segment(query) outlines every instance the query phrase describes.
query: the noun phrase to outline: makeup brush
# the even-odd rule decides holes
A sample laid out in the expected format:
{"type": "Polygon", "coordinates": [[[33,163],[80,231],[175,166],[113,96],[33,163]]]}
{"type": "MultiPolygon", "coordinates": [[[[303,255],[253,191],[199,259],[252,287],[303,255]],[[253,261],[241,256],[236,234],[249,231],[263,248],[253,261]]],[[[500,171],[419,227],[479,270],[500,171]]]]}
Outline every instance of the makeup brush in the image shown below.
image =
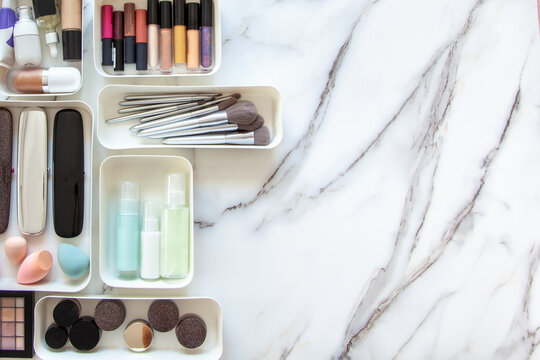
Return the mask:
{"type": "Polygon", "coordinates": [[[264,125],[264,120],[262,116],[258,115],[256,119],[251,123],[247,125],[230,123],[226,120],[220,122],[211,126],[207,126],[203,127],[187,129],[183,128],[180,128],[176,131],[169,133],[157,135],[148,136],[149,138],[180,137],[204,134],[211,133],[220,133],[240,131],[254,131],[260,128],[264,125]]]}
{"type": "Polygon", "coordinates": [[[169,138],[165,139],[161,142],[168,145],[215,145],[222,144],[245,145],[253,145],[264,146],[270,144],[270,134],[268,128],[264,126],[252,132],[224,134],[204,135],[169,138]]]}
{"type": "Polygon", "coordinates": [[[203,100],[209,100],[213,98],[212,96],[178,96],[176,97],[172,97],[152,99],[135,100],[131,100],[121,101],[118,105],[125,106],[135,106],[148,105],[163,104],[182,103],[198,101],[203,100]]]}
{"type": "Polygon", "coordinates": [[[200,96],[217,97],[223,95],[219,93],[168,93],[166,94],[131,94],[124,96],[124,100],[128,101],[132,100],[136,100],[155,99],[171,97],[176,96],[200,96]]]}
{"type": "Polygon", "coordinates": [[[154,104],[150,105],[138,106],[119,108],[118,113],[124,114],[126,113],[130,113],[146,111],[154,109],[162,108],[174,105],[180,105],[184,107],[185,108],[201,105],[207,102],[209,100],[199,100],[201,101],[197,101],[185,103],[180,102],[175,104],[154,104]]]}
{"type": "Polygon", "coordinates": [[[173,122],[140,131],[137,135],[140,136],[149,136],[169,133],[175,131],[180,127],[187,129],[188,126],[194,128],[204,126],[209,123],[214,123],[219,121],[226,120],[231,123],[246,125],[251,123],[257,118],[257,110],[253,103],[246,101],[241,101],[223,110],[189,120],[185,120],[178,122],[173,122]]]}

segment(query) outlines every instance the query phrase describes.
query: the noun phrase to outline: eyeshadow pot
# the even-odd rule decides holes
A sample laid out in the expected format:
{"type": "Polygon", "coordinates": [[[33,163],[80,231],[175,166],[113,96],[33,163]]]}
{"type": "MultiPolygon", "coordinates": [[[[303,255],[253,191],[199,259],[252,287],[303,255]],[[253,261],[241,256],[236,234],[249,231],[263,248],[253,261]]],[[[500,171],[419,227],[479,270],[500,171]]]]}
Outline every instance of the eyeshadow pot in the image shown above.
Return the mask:
{"type": "Polygon", "coordinates": [[[69,338],[72,345],[77,349],[81,351],[89,351],[93,349],[99,342],[101,337],[101,331],[94,320],[94,318],[90,316],[84,316],[79,319],[69,330],[69,338]]]}
{"type": "Polygon", "coordinates": [[[53,319],[59,326],[66,327],[72,326],[79,318],[80,313],[81,309],[80,303],[76,300],[72,299],[67,299],[59,302],[55,307],[53,311],[53,319]]]}
{"type": "Polygon", "coordinates": [[[147,322],[143,320],[133,320],[126,328],[124,334],[124,338],[126,346],[131,350],[135,352],[142,352],[147,350],[150,346],[152,342],[153,338],[153,330],[147,322]]]}
{"type": "Polygon", "coordinates": [[[169,300],[155,300],[150,306],[148,312],[148,320],[150,324],[156,331],[161,332],[167,332],[173,329],[177,325],[179,318],[179,311],[177,305],[173,302],[169,300]]]}
{"type": "Polygon", "coordinates": [[[204,322],[199,316],[195,315],[187,315],[182,318],[178,324],[175,331],[176,332],[176,336],[180,344],[186,348],[190,349],[194,349],[202,345],[206,339],[207,331],[206,326],[204,322]]]}
{"type": "Polygon", "coordinates": [[[124,304],[118,300],[101,300],[97,305],[94,312],[94,316],[96,324],[104,331],[111,331],[115,330],[121,326],[124,321],[126,316],[126,312],[124,304]]]}
{"type": "Polygon", "coordinates": [[[53,349],[59,349],[63,347],[66,343],[68,339],[68,332],[66,328],[62,327],[55,323],[52,323],[48,328],[45,334],[45,341],[48,346],[53,349]]]}

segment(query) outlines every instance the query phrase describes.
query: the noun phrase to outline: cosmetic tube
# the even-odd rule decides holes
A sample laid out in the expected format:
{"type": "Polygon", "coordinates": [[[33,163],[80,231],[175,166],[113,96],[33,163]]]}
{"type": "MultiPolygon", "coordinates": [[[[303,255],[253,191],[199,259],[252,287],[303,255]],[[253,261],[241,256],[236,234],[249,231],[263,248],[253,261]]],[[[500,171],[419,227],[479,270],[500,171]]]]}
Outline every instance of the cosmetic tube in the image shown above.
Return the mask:
{"type": "Polygon", "coordinates": [[[123,37],[124,29],[123,23],[124,17],[124,13],[121,11],[113,11],[113,36],[114,46],[113,50],[114,67],[114,71],[124,71],[124,41],[123,37]]]}
{"type": "Polygon", "coordinates": [[[135,13],[135,3],[124,3],[124,38],[125,46],[124,44],[125,54],[125,64],[132,64],[136,62],[135,44],[136,40],[135,13]]]}
{"type": "Polygon", "coordinates": [[[77,91],[80,87],[81,83],[81,75],[78,69],[71,67],[52,67],[48,68],[12,69],[7,73],[6,80],[7,87],[9,91],[17,93],[33,93],[37,94],[48,93],[69,93],[77,91]]]}
{"type": "Polygon", "coordinates": [[[120,184],[120,188],[119,207],[116,219],[116,267],[121,277],[135,277],[137,273],[139,262],[139,226],[138,183],[130,181],[125,181],[120,184]]]}
{"type": "Polygon", "coordinates": [[[113,66],[113,5],[103,5],[101,9],[101,18],[102,30],[101,34],[102,42],[102,66],[113,66]]]}
{"type": "Polygon", "coordinates": [[[185,0],[174,0],[174,61],[175,65],[186,65],[186,36],[185,13],[185,0]]]}
{"type": "Polygon", "coordinates": [[[148,0],[147,7],[147,32],[148,54],[148,67],[153,70],[159,68],[159,33],[158,10],[158,0],[148,0]]]}
{"type": "Polygon", "coordinates": [[[173,42],[172,17],[172,1],[162,1],[159,3],[160,7],[160,68],[162,72],[171,72],[173,64],[173,56],[172,52],[173,42]]]}
{"type": "Polygon", "coordinates": [[[14,62],[14,51],[13,32],[13,28],[17,20],[17,17],[15,11],[17,4],[17,0],[2,0],[2,6],[0,10],[0,66],[9,68],[13,66],[14,62]]]}
{"type": "Polygon", "coordinates": [[[183,278],[187,276],[189,271],[189,210],[186,205],[185,192],[185,174],[171,174],[167,176],[167,191],[166,195],[167,203],[162,215],[161,230],[160,269],[160,275],[164,278],[183,278]]]}
{"type": "Polygon", "coordinates": [[[28,6],[21,6],[16,9],[19,20],[15,23],[13,32],[14,40],[14,50],[16,63],[20,66],[38,66],[41,62],[41,52],[39,32],[37,25],[34,19],[32,7],[28,6]]]}
{"type": "Polygon", "coordinates": [[[202,67],[209,68],[212,64],[212,35],[213,29],[212,20],[212,0],[201,0],[201,63],[202,67]]]}
{"type": "Polygon", "coordinates": [[[187,68],[191,70],[197,70],[199,67],[199,56],[200,58],[199,49],[199,3],[195,1],[193,2],[188,2],[186,6],[187,6],[187,68]]]}
{"type": "Polygon", "coordinates": [[[147,70],[147,11],[143,9],[137,9],[136,12],[136,70],[147,70]]]}
{"type": "Polygon", "coordinates": [[[59,42],[59,38],[56,29],[60,22],[60,15],[57,7],[56,0],[33,0],[34,9],[37,25],[45,31],[44,39],[49,48],[50,53],[52,57],[56,58],[58,53],[57,44],[59,42]]]}
{"type": "Polygon", "coordinates": [[[152,280],[160,277],[159,260],[160,244],[159,217],[158,204],[151,201],[146,201],[144,207],[144,216],[143,225],[141,233],[141,261],[140,278],[145,279],[152,280]]]}
{"type": "Polygon", "coordinates": [[[61,5],[62,32],[63,54],[64,61],[77,61],[81,60],[82,56],[82,0],[62,0],[61,5]]]}

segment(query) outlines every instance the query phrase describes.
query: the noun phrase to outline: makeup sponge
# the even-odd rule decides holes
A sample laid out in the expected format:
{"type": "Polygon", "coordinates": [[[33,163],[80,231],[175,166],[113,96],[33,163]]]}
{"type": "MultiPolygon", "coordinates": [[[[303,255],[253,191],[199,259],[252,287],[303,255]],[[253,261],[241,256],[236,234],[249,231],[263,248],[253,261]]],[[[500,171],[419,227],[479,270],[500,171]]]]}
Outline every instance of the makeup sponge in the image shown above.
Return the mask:
{"type": "Polygon", "coordinates": [[[52,267],[53,263],[53,258],[50,252],[45,250],[41,250],[43,251],[38,251],[31,254],[24,260],[19,268],[17,276],[17,282],[20,284],[32,284],[37,282],[44,278],[48,273],[52,267]]]}
{"type": "Polygon", "coordinates": [[[4,246],[6,255],[11,263],[14,265],[18,265],[24,258],[26,254],[27,250],[27,241],[22,237],[18,236],[14,236],[7,239],[4,246]]]}
{"type": "Polygon", "coordinates": [[[72,278],[78,278],[84,275],[88,270],[90,262],[88,256],[82,251],[77,247],[70,244],[62,243],[58,245],[57,256],[58,262],[63,272],[68,276],[72,278]]]}

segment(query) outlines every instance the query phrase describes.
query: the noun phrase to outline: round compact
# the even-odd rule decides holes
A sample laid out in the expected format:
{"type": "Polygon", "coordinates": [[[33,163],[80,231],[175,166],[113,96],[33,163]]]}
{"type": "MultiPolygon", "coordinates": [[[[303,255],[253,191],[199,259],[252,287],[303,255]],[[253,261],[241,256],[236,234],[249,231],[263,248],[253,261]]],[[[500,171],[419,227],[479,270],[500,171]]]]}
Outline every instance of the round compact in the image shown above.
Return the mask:
{"type": "Polygon", "coordinates": [[[157,300],[152,303],[149,308],[148,313],[148,319],[150,324],[156,331],[163,332],[167,332],[173,329],[177,325],[179,317],[179,312],[178,308],[175,303],[169,300],[157,300]]]}
{"type": "Polygon", "coordinates": [[[206,338],[207,331],[206,326],[203,320],[199,317],[195,315],[187,315],[182,318],[176,328],[176,336],[180,344],[186,348],[191,349],[197,348],[203,344],[206,338]]]}
{"type": "Polygon", "coordinates": [[[101,335],[101,331],[95,322],[93,317],[89,316],[84,316],[79,319],[71,328],[69,332],[69,338],[72,345],[77,349],[83,351],[88,351],[93,349],[99,342],[101,335]]]}
{"type": "Polygon", "coordinates": [[[59,349],[63,347],[66,343],[68,339],[68,332],[66,328],[59,326],[55,322],[48,327],[48,328],[45,334],[45,341],[48,346],[53,349],[59,349]]]}
{"type": "Polygon", "coordinates": [[[127,347],[131,350],[135,352],[142,352],[147,350],[150,346],[152,342],[153,338],[153,330],[147,322],[143,320],[135,320],[129,323],[124,333],[124,339],[127,347]]]}
{"type": "Polygon", "coordinates": [[[94,312],[94,316],[96,324],[104,331],[111,331],[115,330],[121,326],[124,321],[126,316],[126,312],[124,304],[118,300],[101,300],[97,305],[94,312]]]}
{"type": "Polygon", "coordinates": [[[80,303],[76,300],[72,299],[67,299],[59,302],[55,307],[53,311],[53,316],[54,320],[59,326],[64,327],[68,327],[73,325],[79,318],[80,313],[81,309],[80,303]]]}

